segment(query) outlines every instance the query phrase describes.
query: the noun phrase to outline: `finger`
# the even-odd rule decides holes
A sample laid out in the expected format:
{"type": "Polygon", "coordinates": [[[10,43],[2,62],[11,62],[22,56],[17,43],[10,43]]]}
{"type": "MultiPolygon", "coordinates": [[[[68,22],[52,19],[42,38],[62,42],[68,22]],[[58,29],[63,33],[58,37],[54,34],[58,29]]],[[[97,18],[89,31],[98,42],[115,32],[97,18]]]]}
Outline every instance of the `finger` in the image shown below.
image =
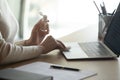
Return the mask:
{"type": "Polygon", "coordinates": [[[72,47],[66,47],[61,41],[57,40],[57,41],[59,45],[59,49],[60,47],[62,51],[70,51],[68,50],[72,47]]]}
{"type": "Polygon", "coordinates": [[[39,37],[41,37],[46,36],[46,32],[42,30],[39,30],[39,37]]]}
{"type": "Polygon", "coordinates": [[[50,21],[47,19],[47,15],[43,15],[43,16],[42,20],[48,22],[50,21]]]}
{"type": "Polygon", "coordinates": [[[35,26],[35,29],[39,29],[41,25],[42,27],[44,23],[42,20],[43,19],[40,19],[35,26]]]}
{"type": "Polygon", "coordinates": [[[57,40],[57,41],[63,48],[67,48],[65,46],[61,41],[57,40]]]}
{"type": "Polygon", "coordinates": [[[53,50],[56,49],[57,45],[57,43],[55,39],[51,36],[48,36],[45,38],[44,39],[40,44],[41,45],[45,48],[45,52],[48,52],[53,50]]]}
{"type": "Polygon", "coordinates": [[[49,26],[47,22],[49,21],[42,21],[42,19],[40,19],[34,27],[33,30],[33,32],[38,32],[40,30],[45,30],[49,32],[48,26],[49,26]]]}
{"type": "Polygon", "coordinates": [[[49,22],[49,20],[45,20],[45,22],[49,22]]]}

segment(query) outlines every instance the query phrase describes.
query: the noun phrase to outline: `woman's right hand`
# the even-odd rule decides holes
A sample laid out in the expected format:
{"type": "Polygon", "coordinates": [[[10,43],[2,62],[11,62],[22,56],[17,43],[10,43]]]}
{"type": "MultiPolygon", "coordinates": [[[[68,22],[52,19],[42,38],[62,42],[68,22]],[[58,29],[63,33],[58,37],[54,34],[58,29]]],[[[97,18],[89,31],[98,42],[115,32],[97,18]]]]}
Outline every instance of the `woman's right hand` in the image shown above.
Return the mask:
{"type": "Polygon", "coordinates": [[[41,42],[40,46],[44,47],[43,48],[43,54],[47,53],[53,50],[58,49],[61,51],[68,51],[70,49],[68,48],[60,41],[56,40],[51,36],[47,36],[44,41],[43,39],[43,42],[41,42]]]}

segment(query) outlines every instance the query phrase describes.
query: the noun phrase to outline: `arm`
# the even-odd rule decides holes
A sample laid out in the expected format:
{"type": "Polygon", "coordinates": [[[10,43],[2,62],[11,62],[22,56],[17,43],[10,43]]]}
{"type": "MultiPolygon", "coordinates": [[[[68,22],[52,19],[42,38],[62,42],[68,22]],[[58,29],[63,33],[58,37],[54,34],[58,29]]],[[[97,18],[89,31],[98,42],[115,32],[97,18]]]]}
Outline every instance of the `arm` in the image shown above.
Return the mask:
{"type": "Polygon", "coordinates": [[[20,61],[29,59],[37,57],[42,53],[43,48],[40,46],[19,46],[12,44],[8,43],[3,39],[1,35],[0,36],[0,63],[3,64],[11,63],[20,61]]]}
{"type": "Polygon", "coordinates": [[[52,36],[47,36],[39,45],[33,46],[35,45],[31,46],[19,46],[12,44],[8,43],[3,39],[1,35],[0,36],[0,64],[5,64],[12,63],[25,60],[31,59],[37,57],[41,54],[45,54],[55,49],[64,50],[66,49],[60,41],[60,43],[53,38],[52,36]]]}

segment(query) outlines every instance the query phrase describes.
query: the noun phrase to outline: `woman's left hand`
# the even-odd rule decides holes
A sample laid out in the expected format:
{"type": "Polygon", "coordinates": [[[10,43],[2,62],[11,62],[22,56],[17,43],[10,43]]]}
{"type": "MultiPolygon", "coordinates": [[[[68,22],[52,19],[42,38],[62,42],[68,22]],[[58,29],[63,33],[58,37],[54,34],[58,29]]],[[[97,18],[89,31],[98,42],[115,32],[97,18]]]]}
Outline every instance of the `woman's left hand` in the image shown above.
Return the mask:
{"type": "Polygon", "coordinates": [[[48,33],[49,35],[49,27],[48,23],[49,21],[48,20],[44,21],[43,19],[40,19],[35,25],[32,30],[31,35],[29,39],[25,41],[25,45],[37,45],[41,43],[41,42],[48,33]]]}

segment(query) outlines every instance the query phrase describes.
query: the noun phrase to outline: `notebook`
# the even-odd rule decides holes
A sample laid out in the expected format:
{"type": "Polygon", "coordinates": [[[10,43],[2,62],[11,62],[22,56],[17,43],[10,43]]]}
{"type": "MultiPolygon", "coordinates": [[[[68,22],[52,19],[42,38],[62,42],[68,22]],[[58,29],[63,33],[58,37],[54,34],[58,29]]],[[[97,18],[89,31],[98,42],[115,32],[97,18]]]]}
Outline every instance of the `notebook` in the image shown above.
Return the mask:
{"type": "MultiPolygon", "coordinates": [[[[80,69],[79,71],[70,70],[63,68],[64,67],[66,67],[62,65],[49,63],[45,62],[35,62],[25,65],[15,68],[17,70],[23,71],[30,72],[38,74],[49,75],[53,76],[53,80],[82,80],[93,76],[97,75],[97,73],[93,71],[89,70],[84,70],[80,69]],[[63,67],[61,68],[52,68],[50,67],[54,65],[55,66],[61,66],[63,67]]],[[[66,66],[67,68],[71,68],[73,67],[66,66]]],[[[75,67],[74,69],[76,69],[75,67]]]]}
{"type": "Polygon", "coordinates": [[[53,80],[53,77],[51,76],[41,74],[43,73],[39,74],[31,72],[24,71],[18,70],[11,68],[6,69],[0,70],[0,80],[53,80]]]}
{"type": "Polygon", "coordinates": [[[71,42],[65,43],[66,46],[70,46],[72,48],[67,52],[63,52],[63,54],[67,60],[83,59],[101,59],[105,58],[106,59],[111,58],[115,58],[119,57],[120,53],[120,4],[119,4],[115,13],[108,27],[107,32],[105,36],[103,41],[93,42],[77,43],[79,42],[71,42]]]}

